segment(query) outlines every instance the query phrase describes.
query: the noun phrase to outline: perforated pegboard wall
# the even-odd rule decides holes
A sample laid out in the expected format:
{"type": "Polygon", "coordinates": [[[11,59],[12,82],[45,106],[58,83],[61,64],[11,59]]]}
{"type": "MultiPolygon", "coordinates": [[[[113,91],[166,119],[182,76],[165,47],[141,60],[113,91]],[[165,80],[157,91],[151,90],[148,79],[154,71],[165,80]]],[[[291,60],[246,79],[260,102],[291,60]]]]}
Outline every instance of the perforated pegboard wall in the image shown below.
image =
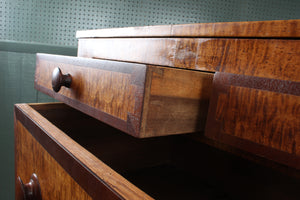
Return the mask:
{"type": "Polygon", "coordinates": [[[0,40],[9,40],[41,43],[46,44],[76,46],[77,42],[75,38],[75,30],[115,27],[138,26],[147,25],[210,22],[262,20],[289,19],[295,19],[300,18],[300,0],[252,0],[248,1],[234,0],[166,0],[72,0],[0,0],[0,40]]]}

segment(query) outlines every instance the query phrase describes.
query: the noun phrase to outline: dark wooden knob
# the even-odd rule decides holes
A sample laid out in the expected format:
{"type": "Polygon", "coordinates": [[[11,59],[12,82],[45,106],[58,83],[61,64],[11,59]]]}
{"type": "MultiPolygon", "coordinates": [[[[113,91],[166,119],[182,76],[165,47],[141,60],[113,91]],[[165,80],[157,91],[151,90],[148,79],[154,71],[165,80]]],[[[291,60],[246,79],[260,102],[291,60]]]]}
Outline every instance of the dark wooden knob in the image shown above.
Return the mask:
{"type": "Polygon", "coordinates": [[[16,200],[42,200],[40,187],[37,175],[34,173],[33,173],[29,182],[25,184],[23,182],[20,177],[17,178],[16,189],[16,200]]]}
{"type": "Polygon", "coordinates": [[[52,87],[55,92],[59,92],[60,88],[63,86],[70,88],[72,80],[71,75],[69,74],[65,74],[67,75],[62,74],[62,73],[59,67],[57,67],[53,70],[52,77],[52,87]]]}

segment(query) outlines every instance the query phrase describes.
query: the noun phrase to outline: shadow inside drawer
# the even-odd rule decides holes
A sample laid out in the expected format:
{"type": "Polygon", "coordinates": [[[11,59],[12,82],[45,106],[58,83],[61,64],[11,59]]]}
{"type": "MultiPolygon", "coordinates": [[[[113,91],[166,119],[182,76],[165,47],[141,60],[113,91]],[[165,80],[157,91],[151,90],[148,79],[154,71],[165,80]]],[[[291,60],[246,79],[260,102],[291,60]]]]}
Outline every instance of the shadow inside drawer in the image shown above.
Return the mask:
{"type": "Polygon", "coordinates": [[[250,199],[278,199],[298,200],[300,195],[300,179],[285,175],[271,169],[226,152],[196,141],[186,135],[178,135],[153,138],[138,139],[128,135],[78,111],[63,104],[39,104],[31,106],[70,137],[128,180],[155,199],[250,199]]]}

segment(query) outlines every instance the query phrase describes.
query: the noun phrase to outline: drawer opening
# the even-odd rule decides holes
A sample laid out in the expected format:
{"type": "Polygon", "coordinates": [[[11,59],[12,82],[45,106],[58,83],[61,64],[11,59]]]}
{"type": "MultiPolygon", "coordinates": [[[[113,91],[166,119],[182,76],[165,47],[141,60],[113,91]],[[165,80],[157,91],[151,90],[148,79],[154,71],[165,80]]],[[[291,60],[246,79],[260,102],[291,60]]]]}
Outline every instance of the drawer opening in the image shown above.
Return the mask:
{"type": "Polygon", "coordinates": [[[156,138],[138,139],[126,134],[103,123],[64,104],[35,104],[30,106],[78,143],[136,186],[155,199],[272,199],[299,199],[299,192],[300,180],[294,177],[287,176],[271,169],[254,163],[226,152],[198,142],[194,140],[188,135],[179,135],[167,136],[156,138]]]}

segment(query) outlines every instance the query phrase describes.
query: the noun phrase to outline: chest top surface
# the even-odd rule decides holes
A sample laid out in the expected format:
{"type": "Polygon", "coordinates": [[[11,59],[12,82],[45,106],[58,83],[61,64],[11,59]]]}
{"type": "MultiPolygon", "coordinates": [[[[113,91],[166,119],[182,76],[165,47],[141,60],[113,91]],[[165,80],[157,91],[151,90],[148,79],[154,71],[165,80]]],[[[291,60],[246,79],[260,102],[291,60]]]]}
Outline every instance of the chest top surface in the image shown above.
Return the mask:
{"type": "Polygon", "coordinates": [[[103,29],[87,30],[77,31],[76,36],[78,39],[83,38],[92,38],[137,37],[230,37],[263,38],[300,38],[300,20],[298,19],[296,20],[286,20],[264,21],[233,22],[209,23],[188,24],[176,25],[163,25],[151,26],[135,27],[117,28],[103,29]]]}

